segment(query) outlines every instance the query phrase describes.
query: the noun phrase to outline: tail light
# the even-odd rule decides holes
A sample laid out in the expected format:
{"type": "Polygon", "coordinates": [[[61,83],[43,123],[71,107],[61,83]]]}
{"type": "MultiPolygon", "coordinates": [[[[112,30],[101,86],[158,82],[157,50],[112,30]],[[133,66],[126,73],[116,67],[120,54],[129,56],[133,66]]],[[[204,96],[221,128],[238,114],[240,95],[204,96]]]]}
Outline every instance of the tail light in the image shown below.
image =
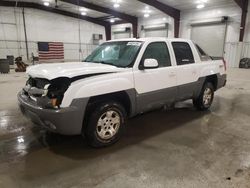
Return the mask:
{"type": "Polygon", "coordinates": [[[223,57],[223,61],[225,72],[227,69],[226,62],[224,58],[223,57]]]}

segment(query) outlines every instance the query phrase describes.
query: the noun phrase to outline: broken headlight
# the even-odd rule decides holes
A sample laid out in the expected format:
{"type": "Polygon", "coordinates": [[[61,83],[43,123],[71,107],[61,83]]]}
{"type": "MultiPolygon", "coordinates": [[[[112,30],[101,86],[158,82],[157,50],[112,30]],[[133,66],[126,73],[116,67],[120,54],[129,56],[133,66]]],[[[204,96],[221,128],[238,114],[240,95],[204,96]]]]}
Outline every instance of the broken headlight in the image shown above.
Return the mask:
{"type": "Polygon", "coordinates": [[[59,107],[63,99],[64,95],[64,94],[67,90],[71,83],[70,79],[68,78],[63,77],[61,78],[57,78],[53,80],[51,80],[49,85],[47,85],[46,92],[47,97],[51,100],[51,105],[54,107],[59,107]]]}
{"type": "Polygon", "coordinates": [[[51,80],[44,79],[38,78],[34,78],[30,77],[27,82],[25,87],[23,89],[24,94],[28,96],[33,100],[40,106],[47,108],[56,108],[60,107],[62,101],[64,96],[64,94],[68,88],[70,86],[71,82],[70,78],[62,77],[51,80]]]}

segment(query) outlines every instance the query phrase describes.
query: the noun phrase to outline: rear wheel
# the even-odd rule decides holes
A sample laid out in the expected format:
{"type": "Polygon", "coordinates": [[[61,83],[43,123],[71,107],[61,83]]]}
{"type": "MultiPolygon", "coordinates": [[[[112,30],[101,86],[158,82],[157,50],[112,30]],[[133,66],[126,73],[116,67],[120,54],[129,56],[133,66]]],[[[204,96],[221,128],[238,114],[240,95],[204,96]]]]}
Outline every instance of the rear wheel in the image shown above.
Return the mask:
{"type": "Polygon", "coordinates": [[[199,110],[208,110],[211,106],[213,101],[214,95],[214,87],[212,83],[206,82],[208,83],[205,83],[199,96],[197,97],[199,98],[193,99],[193,103],[195,107],[199,110]]]}
{"type": "Polygon", "coordinates": [[[88,123],[86,128],[84,132],[87,139],[88,144],[93,147],[104,147],[112,144],[118,141],[119,140],[124,129],[125,124],[126,112],[123,106],[120,104],[116,102],[106,102],[108,103],[103,103],[96,106],[93,111],[90,115],[88,123]]]}

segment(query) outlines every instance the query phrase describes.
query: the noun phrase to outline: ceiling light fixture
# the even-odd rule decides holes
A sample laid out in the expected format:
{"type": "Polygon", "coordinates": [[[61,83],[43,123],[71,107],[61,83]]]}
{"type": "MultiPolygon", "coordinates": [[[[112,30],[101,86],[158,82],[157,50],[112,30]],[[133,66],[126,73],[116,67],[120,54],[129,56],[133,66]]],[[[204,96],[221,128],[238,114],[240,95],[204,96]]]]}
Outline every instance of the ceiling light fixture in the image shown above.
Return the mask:
{"type": "Polygon", "coordinates": [[[113,23],[115,22],[115,19],[111,18],[113,19],[110,19],[110,22],[113,23]]]}
{"type": "Polygon", "coordinates": [[[203,4],[199,4],[195,7],[198,9],[201,9],[205,7],[205,5],[203,4]]]}
{"type": "Polygon", "coordinates": [[[149,13],[148,14],[152,12],[152,11],[147,9],[147,10],[142,11],[145,13],[149,13]]]}
{"type": "Polygon", "coordinates": [[[114,8],[119,8],[120,6],[120,0],[113,0],[114,4],[113,5],[114,8]]]}
{"type": "Polygon", "coordinates": [[[150,17],[150,13],[153,11],[151,11],[149,6],[145,6],[145,9],[143,11],[145,19],[146,18],[150,17]]]}
{"type": "Polygon", "coordinates": [[[198,0],[194,3],[199,4],[207,3],[209,1],[207,0],[198,0]]]}
{"type": "Polygon", "coordinates": [[[82,12],[86,12],[88,10],[85,8],[81,7],[79,10],[82,12]]]}
{"type": "Polygon", "coordinates": [[[119,3],[115,3],[113,6],[115,7],[113,8],[119,8],[120,6],[120,4],[119,3]]]}
{"type": "Polygon", "coordinates": [[[81,15],[86,16],[88,14],[85,12],[81,12],[81,15]]]}
{"type": "Polygon", "coordinates": [[[46,1],[42,4],[44,4],[44,6],[49,6],[50,4],[50,3],[46,1]]]}

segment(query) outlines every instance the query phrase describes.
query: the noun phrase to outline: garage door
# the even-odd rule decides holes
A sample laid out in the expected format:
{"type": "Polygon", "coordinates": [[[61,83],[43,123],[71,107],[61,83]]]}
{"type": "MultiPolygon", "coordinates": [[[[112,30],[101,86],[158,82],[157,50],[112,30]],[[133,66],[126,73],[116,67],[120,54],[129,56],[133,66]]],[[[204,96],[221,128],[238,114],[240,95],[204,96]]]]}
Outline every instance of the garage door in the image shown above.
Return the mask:
{"type": "Polygon", "coordinates": [[[145,30],[145,37],[168,37],[168,30],[167,29],[164,29],[160,30],[145,30]]]}
{"type": "Polygon", "coordinates": [[[204,51],[206,51],[208,55],[216,57],[223,57],[224,55],[225,36],[226,34],[226,24],[222,23],[221,24],[201,25],[192,25],[191,38],[192,40],[204,49],[204,51]]]}
{"type": "Polygon", "coordinates": [[[161,25],[144,26],[143,28],[144,34],[144,37],[168,37],[168,24],[163,24],[161,25]]]}
{"type": "Polygon", "coordinates": [[[131,32],[129,31],[118,31],[120,32],[115,32],[113,33],[114,39],[120,39],[127,38],[131,38],[131,32]]]}

